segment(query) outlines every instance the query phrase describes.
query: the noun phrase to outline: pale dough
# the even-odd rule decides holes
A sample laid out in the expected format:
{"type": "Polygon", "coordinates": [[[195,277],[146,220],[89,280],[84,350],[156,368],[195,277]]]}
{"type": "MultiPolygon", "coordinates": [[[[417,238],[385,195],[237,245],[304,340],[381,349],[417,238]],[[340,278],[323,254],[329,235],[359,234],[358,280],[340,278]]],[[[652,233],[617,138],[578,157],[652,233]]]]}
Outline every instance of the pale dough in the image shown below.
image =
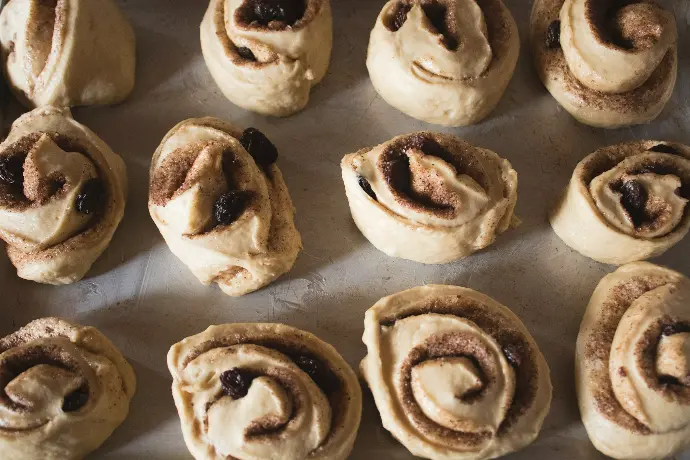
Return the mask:
{"type": "Polygon", "coordinates": [[[96,260],[108,246],[124,214],[127,191],[127,181],[124,161],[93,132],[73,119],[70,110],[44,106],[22,116],[15,121],[7,138],[0,146],[0,156],[15,159],[22,164],[23,176],[21,183],[13,185],[0,181],[0,236],[7,244],[7,252],[21,278],[48,284],[69,284],[82,279],[96,260]],[[77,198],[94,179],[104,186],[104,197],[95,213],[86,214],[77,210],[77,198]]]}
{"type": "Polygon", "coordinates": [[[117,103],[125,99],[132,91],[135,79],[135,36],[130,23],[113,0],[55,0],[56,6],[50,7],[48,2],[36,0],[11,0],[0,13],[0,45],[4,72],[11,87],[21,102],[31,107],[53,105],[58,107],[117,103]]]}
{"type": "Polygon", "coordinates": [[[362,406],[361,389],[355,373],[334,348],[310,333],[281,324],[228,324],[210,327],[205,331],[175,344],[168,353],[168,366],[173,377],[172,391],[181,421],[185,442],[196,460],[224,460],[231,457],[240,460],[307,460],[345,460],[351,452],[360,422],[362,406]],[[223,390],[222,375],[229,370],[239,370],[253,376],[245,395],[232,396],[223,390]],[[299,365],[304,356],[317,360],[321,369],[315,378],[299,365]]]}
{"type": "Polygon", "coordinates": [[[536,343],[520,320],[507,308],[481,293],[460,286],[428,285],[407,290],[381,299],[366,312],[363,340],[369,352],[361,364],[361,371],[371,390],[385,428],[415,456],[438,460],[475,460],[499,457],[523,448],[537,437],[550,406],[552,390],[548,366],[536,343]]]}
{"type": "Polygon", "coordinates": [[[130,401],[135,392],[136,380],[133,369],[113,344],[95,328],[80,326],[58,318],[43,318],[32,322],[12,334],[0,339],[0,373],[3,377],[3,398],[0,398],[0,448],[3,460],[80,460],[100,446],[127,417],[130,401]],[[23,370],[16,374],[18,368],[23,370]]]}

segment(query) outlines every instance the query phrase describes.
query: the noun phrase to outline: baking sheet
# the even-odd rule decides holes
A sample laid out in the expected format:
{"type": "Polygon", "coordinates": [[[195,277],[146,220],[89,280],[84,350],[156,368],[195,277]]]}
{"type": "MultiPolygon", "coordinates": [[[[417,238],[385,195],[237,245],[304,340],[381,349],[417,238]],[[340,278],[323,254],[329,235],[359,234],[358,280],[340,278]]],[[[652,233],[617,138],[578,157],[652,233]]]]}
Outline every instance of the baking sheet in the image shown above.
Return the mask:
{"type": "MultiPolygon", "coordinates": [[[[137,32],[138,62],[136,90],[127,102],[115,107],[74,109],[75,119],[89,126],[125,158],[131,188],[125,218],[109,248],[84,281],[65,287],[43,286],[18,279],[5,256],[0,257],[0,336],[38,317],[56,314],[100,329],[117,344],[136,369],[139,382],[129,417],[108,442],[89,458],[109,460],[142,459],[189,460],[169,388],[171,383],[165,360],[169,346],[216,323],[247,321],[282,322],[311,331],[335,346],[354,367],[366,353],[361,341],[364,311],[380,297],[425,283],[457,284],[484,292],[511,308],[525,322],[546,356],[552,371],[555,398],[540,438],[532,445],[509,459],[602,459],[587,439],[576,405],[573,370],[575,339],[587,301],[599,279],[614,268],[585,258],[566,247],[551,230],[545,216],[579,160],[597,147],[633,139],[652,138],[690,143],[687,127],[690,117],[690,8],[688,0],[667,1],[676,13],[680,35],[680,77],[672,100],[658,120],[647,126],[609,131],[579,125],[546,93],[533,70],[527,41],[530,1],[506,0],[518,23],[523,44],[517,71],[499,107],[489,120],[471,128],[440,129],[403,115],[378,98],[369,81],[365,65],[368,35],[384,0],[334,0],[335,48],[328,76],[314,91],[306,111],[286,119],[265,118],[239,109],[222,97],[205,66],[200,51],[198,30],[207,2],[203,0],[120,0],[121,6],[131,19],[137,32]],[[218,289],[201,286],[184,265],[170,253],[150,218],[146,207],[148,174],[151,155],[166,132],[182,119],[209,115],[225,118],[241,127],[255,126],[267,134],[281,150],[279,163],[298,211],[296,222],[305,243],[294,270],[264,290],[238,299],[227,297],[218,289]],[[339,162],[343,155],[401,134],[424,129],[453,132],[474,144],[492,149],[511,161],[519,176],[518,214],[523,221],[522,226],[501,236],[495,245],[460,262],[436,267],[390,258],[374,249],[352,224],[340,176],[339,162]]],[[[365,391],[363,419],[352,459],[411,459],[411,455],[382,428],[371,396],[365,391]]],[[[690,275],[690,237],[655,261],[690,275]]]]}

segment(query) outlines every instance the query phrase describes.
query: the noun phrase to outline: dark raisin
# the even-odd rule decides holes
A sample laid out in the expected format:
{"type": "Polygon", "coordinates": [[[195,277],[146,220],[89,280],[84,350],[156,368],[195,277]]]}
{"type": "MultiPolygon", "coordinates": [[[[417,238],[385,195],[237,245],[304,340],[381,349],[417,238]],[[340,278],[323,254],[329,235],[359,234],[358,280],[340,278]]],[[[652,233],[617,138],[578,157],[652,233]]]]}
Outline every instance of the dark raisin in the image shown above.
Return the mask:
{"type": "Polygon", "coordinates": [[[671,146],[664,144],[659,144],[655,146],[654,146],[649,149],[649,151],[652,151],[662,153],[676,154],[676,155],[680,153],[677,149],[671,146]]]}
{"type": "Polygon", "coordinates": [[[397,31],[403,26],[407,19],[408,14],[411,9],[411,5],[404,4],[400,4],[393,18],[392,27],[392,31],[397,31]]]}
{"type": "Polygon", "coordinates": [[[666,375],[662,375],[660,376],[659,377],[659,383],[664,386],[681,386],[682,384],[677,378],[672,376],[666,375]]]}
{"type": "Polygon", "coordinates": [[[634,225],[638,228],[647,218],[645,208],[648,198],[648,194],[643,184],[635,180],[629,180],[621,185],[618,191],[622,194],[621,199],[621,203],[628,213],[634,225]]]}
{"type": "Polygon", "coordinates": [[[88,388],[84,387],[80,387],[80,388],[67,395],[64,399],[62,408],[63,412],[73,412],[77,411],[86,405],[89,399],[89,393],[88,388]]]}
{"type": "Polygon", "coordinates": [[[23,168],[24,160],[21,156],[15,155],[16,156],[0,157],[0,180],[6,184],[11,185],[20,185],[23,181],[23,168]]]}
{"type": "Polygon", "coordinates": [[[220,225],[230,225],[239,218],[246,208],[250,198],[250,193],[243,191],[234,190],[223,194],[218,198],[214,204],[214,215],[216,223],[220,225]]]}
{"type": "Polygon", "coordinates": [[[659,175],[673,175],[677,174],[674,168],[669,166],[656,163],[652,163],[641,167],[635,170],[632,174],[638,174],[653,173],[659,175]]]}
{"type": "Polygon", "coordinates": [[[77,211],[83,214],[91,214],[97,212],[103,205],[105,201],[106,191],[103,182],[99,179],[91,179],[84,184],[76,199],[76,207],[77,211]]]}
{"type": "Polygon", "coordinates": [[[512,367],[517,368],[521,366],[522,358],[517,346],[510,344],[503,347],[503,352],[507,360],[512,367]]]}
{"type": "Polygon", "coordinates": [[[369,182],[362,176],[358,176],[358,182],[360,187],[368,194],[371,198],[375,200],[377,199],[376,195],[371,186],[369,182]]]}
{"type": "Polygon", "coordinates": [[[319,387],[325,391],[329,391],[333,387],[335,378],[329,370],[327,370],[319,360],[311,356],[305,355],[299,355],[294,358],[294,361],[300,369],[301,369],[312,378],[312,379],[319,387]]]}
{"type": "Polygon", "coordinates": [[[561,20],[554,20],[548,27],[546,37],[546,43],[547,47],[551,49],[555,49],[560,47],[560,34],[561,20]]]}
{"type": "Polygon", "coordinates": [[[670,336],[681,333],[686,333],[690,332],[690,324],[682,323],[674,323],[665,326],[662,330],[662,336],[670,336]]]}
{"type": "Polygon", "coordinates": [[[254,159],[257,164],[264,167],[272,164],[276,162],[278,157],[278,151],[274,144],[260,131],[254,128],[248,128],[243,133],[240,139],[241,144],[254,159]]]}
{"type": "Polygon", "coordinates": [[[255,61],[257,60],[253,52],[249,48],[245,47],[237,47],[237,52],[239,56],[246,60],[251,61],[255,61]]]}
{"type": "Polygon", "coordinates": [[[224,372],[220,376],[220,381],[224,393],[234,399],[239,399],[247,395],[252,382],[255,376],[251,372],[238,368],[233,368],[224,372]]]}
{"type": "Polygon", "coordinates": [[[267,25],[273,21],[279,21],[283,22],[287,25],[293,25],[304,15],[305,7],[303,0],[254,0],[253,11],[257,21],[263,25],[267,25]]]}

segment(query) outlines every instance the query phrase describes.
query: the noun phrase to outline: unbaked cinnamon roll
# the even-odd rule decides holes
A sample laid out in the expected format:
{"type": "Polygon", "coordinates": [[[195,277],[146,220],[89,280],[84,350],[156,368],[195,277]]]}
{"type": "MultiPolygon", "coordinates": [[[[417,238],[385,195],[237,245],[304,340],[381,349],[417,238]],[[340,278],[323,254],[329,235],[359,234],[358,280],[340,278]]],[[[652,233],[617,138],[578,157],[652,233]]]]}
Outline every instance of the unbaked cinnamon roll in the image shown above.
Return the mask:
{"type": "Polygon", "coordinates": [[[621,264],[645,259],[662,254],[683,238],[690,228],[690,147],[676,143],[653,141],[638,141],[611,146],[597,150],[579,163],[563,196],[551,213],[550,220],[555,233],[569,246],[586,256],[604,263],[621,264]]]}
{"type": "Polygon", "coordinates": [[[545,86],[562,106],[582,123],[597,127],[612,128],[649,122],[657,117],[671,97],[677,75],[677,30],[674,14],[651,0],[624,1],[604,0],[535,0],[531,20],[531,39],[537,70],[545,86]]]}
{"type": "Polygon", "coordinates": [[[208,69],[225,96],[233,103],[243,108],[266,115],[287,116],[303,109],[308,103],[311,88],[322,80],[328,70],[332,45],[332,17],[330,0],[211,0],[201,26],[201,47],[208,69]]]}
{"type": "Polygon", "coordinates": [[[361,371],[371,389],[384,426],[415,456],[432,459],[464,459],[471,460],[495,458],[525,447],[537,437],[550,405],[552,390],[547,363],[526,328],[511,311],[487,296],[472,290],[455,286],[429,285],[408,290],[383,298],[366,312],[364,342],[369,352],[361,364],[361,371]]]}
{"type": "Polygon", "coordinates": [[[210,327],[204,332],[185,339],[172,347],[168,354],[168,365],[173,377],[172,391],[181,420],[185,442],[196,460],[224,460],[229,458],[241,460],[278,458],[288,460],[345,460],[352,449],[360,421],[362,405],[361,389],[355,373],[334,348],[310,333],[281,324],[228,324],[210,327]]]}
{"type": "Polygon", "coordinates": [[[124,100],[132,91],[135,79],[135,38],[133,30],[127,19],[113,0],[10,0],[0,15],[0,50],[4,71],[10,85],[20,101],[30,107],[52,105],[61,107],[82,105],[111,104],[124,100]]]}
{"type": "Polygon", "coordinates": [[[397,109],[415,118],[431,123],[449,126],[460,126],[479,122],[493,110],[500,100],[513,74],[518,59],[520,42],[516,22],[501,0],[390,0],[384,6],[371,33],[367,61],[367,65],[373,85],[384,100],[397,109]]]}
{"type": "Polygon", "coordinates": [[[343,179],[353,218],[357,226],[372,244],[388,255],[430,264],[450,262],[466,256],[493,243],[496,237],[519,222],[513,213],[517,198],[517,174],[507,160],[502,159],[494,152],[473,146],[452,135],[426,132],[399,136],[376,147],[365,149],[345,156],[341,163],[343,179]]]}
{"type": "Polygon", "coordinates": [[[58,318],[45,318],[33,321],[13,334],[0,339],[0,441],[0,450],[3,460],[80,460],[99,447],[126,418],[136,385],[134,370],[113,344],[95,328],[80,326],[58,318]]]}
{"type": "Polygon", "coordinates": [[[609,456],[620,459],[667,458],[690,446],[690,286],[690,280],[679,273],[653,264],[639,262],[626,265],[602,279],[593,294],[583,320],[577,342],[576,357],[577,392],[582,418],[590,438],[597,449],[609,456]]]}
{"type": "Polygon", "coordinates": [[[274,163],[278,156],[277,149],[262,133],[253,128],[242,131],[221,120],[213,118],[201,118],[182,121],[166,135],[153,157],[151,168],[149,199],[150,214],[173,253],[184,262],[203,284],[217,283],[226,294],[234,296],[243,295],[261,288],[289,270],[293,265],[301,248],[301,240],[293,222],[294,208],[280,171],[274,163]]]}
{"type": "Polygon", "coordinates": [[[124,214],[127,182],[124,162],[96,134],[74,120],[69,110],[46,107],[29,112],[15,121],[7,138],[0,146],[0,236],[7,244],[7,252],[21,278],[48,284],[67,284],[79,281],[108,246],[124,214]]]}

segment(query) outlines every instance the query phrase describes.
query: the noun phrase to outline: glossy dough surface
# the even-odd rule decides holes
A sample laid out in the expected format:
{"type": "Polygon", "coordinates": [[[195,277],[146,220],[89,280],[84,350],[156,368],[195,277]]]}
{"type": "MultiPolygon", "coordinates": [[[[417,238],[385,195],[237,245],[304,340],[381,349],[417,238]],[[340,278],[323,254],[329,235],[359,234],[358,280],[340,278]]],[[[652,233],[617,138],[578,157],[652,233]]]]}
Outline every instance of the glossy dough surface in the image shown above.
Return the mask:
{"type": "Polygon", "coordinates": [[[341,164],[343,179],[353,219],[362,233],[380,250],[389,255],[425,263],[446,263],[466,256],[493,243],[496,237],[519,222],[513,213],[517,198],[517,174],[507,160],[502,159],[494,152],[473,146],[449,134],[421,132],[397,137],[383,144],[344,156],[341,164]]]}
{"type": "Polygon", "coordinates": [[[384,298],[366,312],[364,340],[368,353],[361,363],[361,371],[372,392],[384,426],[415,456],[432,459],[485,459],[498,457],[525,447],[537,437],[550,405],[552,390],[548,366],[536,343],[519,319],[509,310],[492,299],[475,291],[457,286],[429,285],[404,291],[384,298]]]}
{"type": "Polygon", "coordinates": [[[3,391],[0,400],[0,448],[3,460],[79,460],[99,447],[126,418],[136,385],[135,375],[130,365],[112,343],[95,328],[80,326],[58,318],[46,318],[33,321],[13,334],[0,339],[0,386],[3,391]]]}
{"type": "Polygon", "coordinates": [[[493,110],[500,100],[513,74],[518,58],[520,41],[516,24],[510,12],[500,0],[390,0],[383,8],[371,33],[368,52],[367,65],[372,83],[383,99],[397,109],[415,118],[431,123],[448,126],[460,126],[479,122],[493,110]]]}
{"type": "Polygon", "coordinates": [[[308,102],[311,88],[322,80],[329,66],[332,44],[332,17],[330,0],[308,0],[304,2],[304,9],[296,22],[290,24],[276,19],[266,23],[257,17],[253,0],[211,0],[201,26],[201,47],[207,67],[225,96],[232,102],[241,107],[264,115],[287,116],[304,108],[308,102]]]}
{"type": "Polygon", "coordinates": [[[185,339],[172,347],[168,354],[168,365],[173,377],[173,395],[181,420],[183,433],[189,450],[197,460],[224,460],[231,457],[240,460],[278,459],[293,460],[311,459],[345,460],[352,449],[361,417],[362,401],[361,389],[355,373],[333,347],[309,333],[281,324],[227,324],[208,328],[205,332],[185,339]],[[251,379],[241,395],[228,393],[223,383],[228,371],[241,372],[251,379]]]}
{"type": "Polygon", "coordinates": [[[558,236],[569,246],[586,256],[603,263],[620,264],[647,259],[662,254],[682,239],[690,228],[690,148],[682,144],[656,141],[637,141],[602,148],[589,155],[578,164],[567,188],[549,217],[551,225],[558,236]]]}
{"type": "Polygon", "coordinates": [[[21,278],[48,284],[68,284],[80,280],[109,244],[124,214],[127,189],[127,180],[124,162],[97,135],[73,119],[69,110],[46,107],[37,109],[22,116],[15,121],[7,138],[0,146],[0,160],[5,171],[10,171],[10,182],[0,176],[0,236],[7,244],[7,252],[21,278]],[[92,205],[79,207],[84,195],[92,205]]]}
{"type": "Polygon", "coordinates": [[[613,128],[649,122],[657,117],[671,97],[677,76],[677,31],[674,14],[651,1],[626,2],[626,6],[615,6],[611,0],[535,0],[531,18],[531,38],[536,67],[542,81],[557,101],[580,122],[596,127],[613,128]],[[559,34],[560,44],[556,38],[559,34]]]}
{"type": "Polygon", "coordinates": [[[125,99],[132,91],[135,79],[135,38],[133,29],[114,0],[54,0],[50,2],[39,0],[10,0],[0,15],[0,46],[4,71],[10,86],[21,101],[29,107],[53,105],[58,107],[117,103],[125,99]]]}
{"type": "Polygon", "coordinates": [[[690,280],[679,273],[650,263],[638,262],[625,265],[602,279],[593,294],[584,316],[577,342],[576,371],[578,398],[582,418],[590,438],[597,449],[609,456],[622,459],[646,458],[657,459],[668,458],[690,445],[690,280]]]}

